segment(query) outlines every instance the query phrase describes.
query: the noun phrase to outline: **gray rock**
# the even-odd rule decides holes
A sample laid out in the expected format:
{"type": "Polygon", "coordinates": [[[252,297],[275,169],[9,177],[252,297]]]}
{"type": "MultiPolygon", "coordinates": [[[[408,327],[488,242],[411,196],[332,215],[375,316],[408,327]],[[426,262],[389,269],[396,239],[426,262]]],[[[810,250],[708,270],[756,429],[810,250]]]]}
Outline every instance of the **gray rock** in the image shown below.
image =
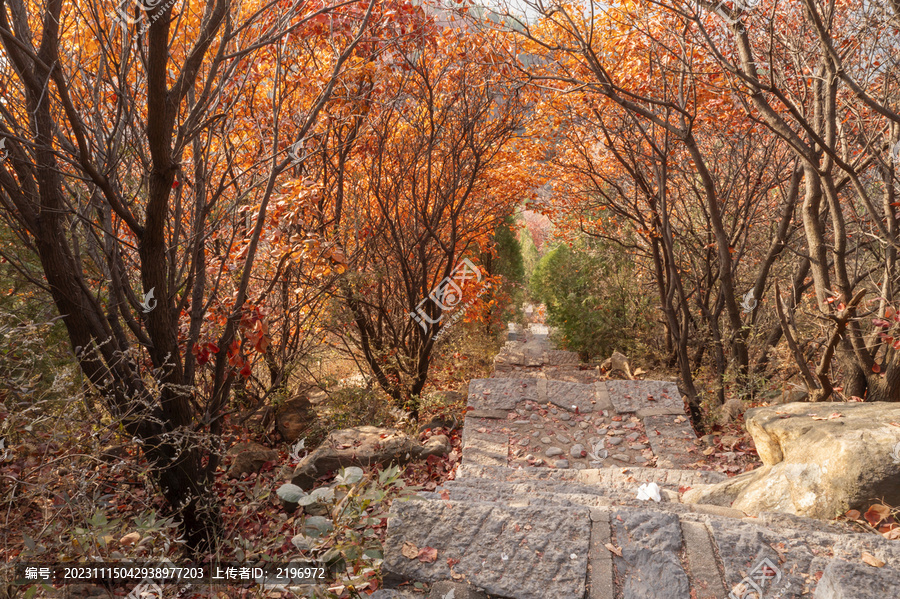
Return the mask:
{"type": "Polygon", "coordinates": [[[619,437],[611,437],[606,440],[607,444],[611,446],[616,446],[622,443],[623,439],[619,437]]]}
{"type": "Polygon", "coordinates": [[[740,399],[731,399],[724,404],[721,409],[718,421],[721,426],[725,426],[736,419],[745,412],[746,408],[740,399]]]}
{"type": "Polygon", "coordinates": [[[516,445],[523,446],[528,446],[530,440],[526,437],[524,437],[518,441],[516,445]]]}
{"type": "Polygon", "coordinates": [[[571,438],[570,440],[567,436],[560,434],[556,434],[556,439],[560,442],[564,444],[567,444],[571,443],[571,438]]]}
{"type": "MultiPolygon", "coordinates": [[[[307,491],[312,488],[316,478],[331,471],[336,471],[343,467],[352,466],[365,467],[375,465],[385,465],[393,462],[404,463],[423,455],[425,448],[405,434],[397,430],[366,426],[332,431],[322,444],[299,463],[294,472],[292,482],[307,491]]],[[[428,450],[436,450],[440,439],[428,450]]]]}
{"type": "Polygon", "coordinates": [[[895,589],[895,594],[900,575],[900,570],[888,567],[876,568],[860,562],[850,562],[842,560],[832,560],[825,569],[814,594],[814,599],[883,599],[893,592],[888,589],[895,589]]]}
{"type": "Polygon", "coordinates": [[[631,461],[630,457],[626,454],[613,454],[611,457],[614,459],[621,461],[626,462],[626,463],[631,461]]]}
{"type": "Polygon", "coordinates": [[[635,463],[640,464],[644,464],[648,462],[649,460],[643,456],[636,456],[634,460],[635,463]]]}
{"type": "Polygon", "coordinates": [[[388,523],[383,570],[386,585],[391,586],[399,580],[434,582],[452,579],[448,560],[458,560],[452,571],[489,594],[520,599],[571,598],[584,596],[590,533],[589,509],[577,506],[553,511],[530,507],[511,507],[449,500],[394,502],[388,523]],[[437,550],[437,558],[432,564],[404,557],[400,552],[405,542],[418,548],[431,547],[437,550]]]}
{"type": "Polygon", "coordinates": [[[552,457],[563,454],[563,450],[559,447],[551,446],[545,452],[546,457],[552,457]]]}
{"type": "Polygon", "coordinates": [[[540,440],[542,443],[547,444],[551,443],[552,439],[549,437],[545,437],[547,436],[543,437],[540,440]]]}
{"type": "Polygon", "coordinates": [[[625,436],[625,439],[632,442],[639,438],[641,434],[637,433],[630,433],[625,436]]]}
{"type": "Polygon", "coordinates": [[[466,584],[448,581],[435,582],[430,591],[427,599],[487,599],[487,595],[480,591],[466,584]]]}
{"type": "Polygon", "coordinates": [[[445,435],[441,434],[432,436],[425,442],[421,457],[426,457],[431,455],[442,456],[449,454],[452,450],[452,445],[450,439],[445,435]]]}
{"type": "Polygon", "coordinates": [[[578,427],[583,430],[587,429],[589,427],[589,423],[584,421],[582,421],[578,423],[578,427]]]}
{"type": "Polygon", "coordinates": [[[392,589],[380,589],[368,596],[368,599],[421,599],[423,595],[408,591],[403,591],[392,589]]]}
{"type": "Polygon", "coordinates": [[[561,460],[556,460],[554,463],[554,467],[557,468],[564,469],[569,467],[569,461],[566,459],[559,459],[561,460]]]}
{"type": "Polygon", "coordinates": [[[642,444],[632,444],[628,446],[630,449],[638,451],[642,450],[646,448],[646,446],[642,444]]]}
{"type": "Polygon", "coordinates": [[[581,444],[574,444],[570,449],[570,456],[574,458],[578,458],[585,457],[586,454],[584,448],[581,444]]]}
{"type": "Polygon", "coordinates": [[[611,514],[610,520],[623,555],[614,557],[617,571],[623,574],[624,599],[666,598],[685,598],[691,596],[688,578],[682,567],[680,557],[682,538],[678,517],[673,514],[655,513],[644,510],[617,510],[611,514]]]}
{"type": "Polygon", "coordinates": [[[597,434],[601,435],[602,436],[606,436],[608,432],[609,432],[607,428],[602,428],[604,429],[598,429],[597,434]]]}
{"type": "Polygon", "coordinates": [[[233,460],[227,474],[229,477],[238,478],[244,474],[259,472],[266,462],[278,460],[279,456],[278,452],[257,443],[249,442],[245,443],[237,443],[228,450],[227,454],[233,456],[233,460]]]}
{"type": "Polygon", "coordinates": [[[304,396],[297,396],[279,405],[275,411],[275,424],[280,435],[287,443],[294,443],[309,431],[317,419],[316,414],[308,397],[304,396]]]}

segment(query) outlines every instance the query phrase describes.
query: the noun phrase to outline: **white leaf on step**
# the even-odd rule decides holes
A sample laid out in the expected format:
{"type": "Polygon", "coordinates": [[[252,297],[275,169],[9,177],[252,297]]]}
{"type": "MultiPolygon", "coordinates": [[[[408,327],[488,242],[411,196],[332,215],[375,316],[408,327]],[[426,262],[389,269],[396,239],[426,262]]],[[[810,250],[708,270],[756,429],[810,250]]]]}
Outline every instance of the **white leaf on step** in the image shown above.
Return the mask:
{"type": "Polygon", "coordinates": [[[654,481],[648,484],[646,483],[641,485],[638,490],[637,499],[645,501],[651,499],[652,499],[656,502],[660,502],[661,500],[660,490],[658,486],[654,481]]]}

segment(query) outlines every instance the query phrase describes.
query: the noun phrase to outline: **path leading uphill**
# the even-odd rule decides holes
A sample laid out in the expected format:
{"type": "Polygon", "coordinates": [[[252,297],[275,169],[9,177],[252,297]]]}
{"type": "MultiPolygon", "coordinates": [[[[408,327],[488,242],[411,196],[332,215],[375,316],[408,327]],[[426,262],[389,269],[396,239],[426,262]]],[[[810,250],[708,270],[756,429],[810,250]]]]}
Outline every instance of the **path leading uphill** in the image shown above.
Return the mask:
{"type": "MultiPolygon", "coordinates": [[[[679,495],[692,486],[726,480],[721,473],[686,469],[697,460],[695,438],[675,383],[659,381],[597,381],[597,371],[580,369],[576,354],[551,348],[545,327],[533,324],[529,332],[507,343],[497,358],[492,378],[471,381],[463,433],[463,457],[455,479],[416,500],[392,504],[383,567],[386,586],[403,589],[409,581],[433,583],[430,599],[463,599],[487,596],[520,599],[785,599],[886,599],[900,596],[900,545],[874,535],[852,534],[826,522],[782,514],[764,513],[754,519],[728,507],[681,504],[679,495]],[[861,561],[863,551],[888,563],[877,569],[861,561]],[[650,497],[649,482],[659,487],[659,502],[650,497]]],[[[423,597],[400,590],[381,590],[377,597],[423,597]]]]}

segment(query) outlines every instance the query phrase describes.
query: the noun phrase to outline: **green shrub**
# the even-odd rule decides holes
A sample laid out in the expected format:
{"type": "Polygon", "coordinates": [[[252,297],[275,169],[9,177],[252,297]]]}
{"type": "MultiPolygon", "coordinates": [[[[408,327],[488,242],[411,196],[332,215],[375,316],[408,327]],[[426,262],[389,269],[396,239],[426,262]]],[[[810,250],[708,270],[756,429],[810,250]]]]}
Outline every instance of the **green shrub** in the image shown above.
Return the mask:
{"type": "Polygon", "coordinates": [[[537,265],[531,280],[531,294],[546,305],[548,324],[560,329],[562,346],[572,351],[577,351],[584,360],[607,356],[614,351],[628,352],[638,347],[651,328],[649,317],[650,301],[642,292],[636,279],[636,271],[632,259],[619,246],[595,240],[588,240],[573,246],[561,244],[545,255],[537,265]]]}

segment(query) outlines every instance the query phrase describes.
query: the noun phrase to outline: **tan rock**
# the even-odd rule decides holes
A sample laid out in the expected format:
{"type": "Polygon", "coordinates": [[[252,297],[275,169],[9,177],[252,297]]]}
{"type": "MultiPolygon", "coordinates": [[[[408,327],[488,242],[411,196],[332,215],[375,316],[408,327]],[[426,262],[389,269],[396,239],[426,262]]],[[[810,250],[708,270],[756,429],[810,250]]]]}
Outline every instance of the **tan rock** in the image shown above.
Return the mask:
{"type": "Polygon", "coordinates": [[[762,511],[781,512],[810,517],[829,519],[850,509],[862,507],[876,499],[894,505],[900,503],[900,461],[891,459],[891,453],[900,440],[900,427],[890,424],[900,422],[900,404],[883,402],[866,403],[795,403],[749,410],[744,417],[764,466],[715,485],[696,486],[681,497],[685,503],[704,503],[728,506],[755,515],[762,511]]]}

